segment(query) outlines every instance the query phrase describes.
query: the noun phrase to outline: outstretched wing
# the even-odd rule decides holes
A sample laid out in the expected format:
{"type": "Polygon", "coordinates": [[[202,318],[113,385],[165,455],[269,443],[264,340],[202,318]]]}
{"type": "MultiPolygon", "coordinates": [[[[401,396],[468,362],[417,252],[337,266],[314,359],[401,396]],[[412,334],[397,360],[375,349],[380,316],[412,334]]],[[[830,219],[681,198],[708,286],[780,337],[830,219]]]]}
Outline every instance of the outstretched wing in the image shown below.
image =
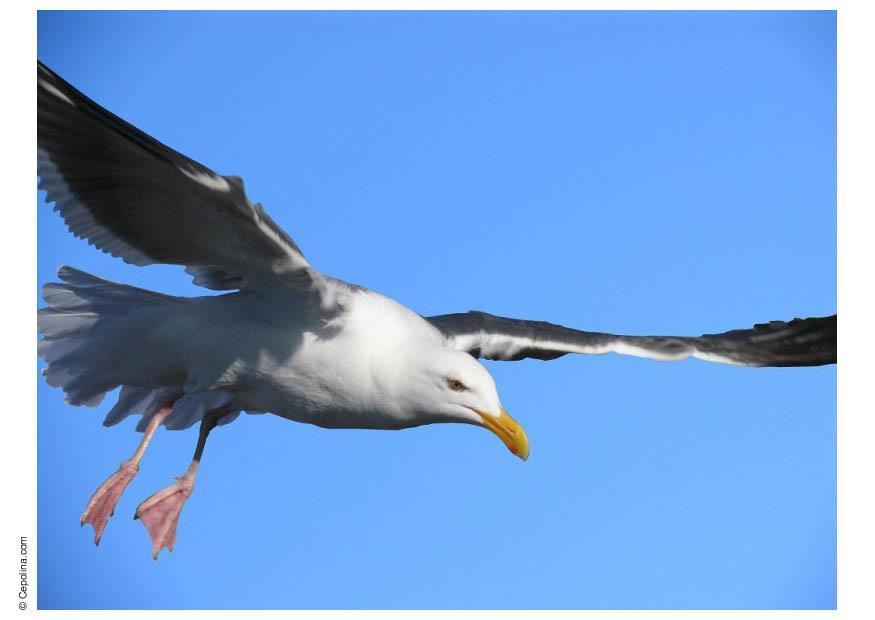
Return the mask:
{"type": "Polygon", "coordinates": [[[487,359],[513,361],[529,358],[551,360],[570,353],[589,354],[619,353],[666,361],[686,359],[690,356],[710,361],[747,366],[813,366],[836,363],[837,316],[797,319],[759,324],[750,329],[742,329],[696,337],[670,336],[627,336],[577,330],[545,322],[504,318],[477,311],[426,318],[446,336],[451,347],[487,359]]]}
{"type": "Polygon", "coordinates": [[[266,214],[260,205],[249,202],[240,177],[222,176],[166,146],[93,102],[41,63],[38,63],[38,169],[40,185],[75,236],[85,239],[98,248],[137,266],[158,263],[185,265],[195,283],[216,290],[277,288],[280,283],[299,291],[312,287],[319,274],[312,270],[294,241],[266,214]]]}

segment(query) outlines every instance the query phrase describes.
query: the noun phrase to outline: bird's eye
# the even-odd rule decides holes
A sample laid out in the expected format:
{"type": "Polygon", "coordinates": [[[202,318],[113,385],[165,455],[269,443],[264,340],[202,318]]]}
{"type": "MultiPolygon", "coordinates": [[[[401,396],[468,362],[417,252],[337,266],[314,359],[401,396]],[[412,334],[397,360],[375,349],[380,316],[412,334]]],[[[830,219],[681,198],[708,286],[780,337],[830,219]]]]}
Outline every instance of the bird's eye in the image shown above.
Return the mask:
{"type": "Polygon", "coordinates": [[[451,378],[447,378],[447,384],[450,389],[457,392],[461,392],[467,389],[465,385],[461,381],[451,378]]]}

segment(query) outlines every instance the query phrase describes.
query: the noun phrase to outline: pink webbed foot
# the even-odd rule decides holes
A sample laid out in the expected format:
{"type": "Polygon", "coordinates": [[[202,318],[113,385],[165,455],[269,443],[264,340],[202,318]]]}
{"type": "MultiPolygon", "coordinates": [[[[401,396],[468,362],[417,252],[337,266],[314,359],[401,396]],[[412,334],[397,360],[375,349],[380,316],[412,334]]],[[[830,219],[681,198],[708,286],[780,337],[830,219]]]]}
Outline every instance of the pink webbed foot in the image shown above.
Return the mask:
{"type": "Polygon", "coordinates": [[[162,548],[166,548],[172,552],[174,547],[178,522],[181,511],[186,501],[192,492],[194,484],[194,475],[187,474],[176,478],[175,483],[157,492],[142,502],[137,508],[134,518],[142,521],[147,530],[152,541],[152,558],[156,560],[162,548]]]}
{"type": "Polygon", "coordinates": [[[94,539],[95,545],[99,544],[103,532],[124,490],[137,473],[139,468],[138,464],[130,459],[123,462],[117,471],[108,478],[94,493],[89,500],[81,516],[80,526],[90,522],[94,530],[94,539]]]}

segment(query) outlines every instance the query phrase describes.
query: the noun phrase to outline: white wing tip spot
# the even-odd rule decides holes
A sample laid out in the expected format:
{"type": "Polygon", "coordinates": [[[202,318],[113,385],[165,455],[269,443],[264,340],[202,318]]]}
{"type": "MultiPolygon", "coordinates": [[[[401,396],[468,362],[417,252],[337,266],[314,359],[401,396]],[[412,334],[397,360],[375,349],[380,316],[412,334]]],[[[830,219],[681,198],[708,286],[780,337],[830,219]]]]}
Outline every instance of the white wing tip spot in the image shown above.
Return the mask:
{"type": "Polygon", "coordinates": [[[38,78],[39,85],[43,87],[46,91],[58,98],[64,101],[70,105],[75,107],[75,103],[67,96],[57,88],[46,80],[44,79],[38,78]]]}
{"type": "Polygon", "coordinates": [[[230,186],[226,180],[220,176],[202,172],[195,170],[188,170],[182,167],[177,169],[190,179],[210,189],[217,191],[226,192],[230,192],[230,186]]]}

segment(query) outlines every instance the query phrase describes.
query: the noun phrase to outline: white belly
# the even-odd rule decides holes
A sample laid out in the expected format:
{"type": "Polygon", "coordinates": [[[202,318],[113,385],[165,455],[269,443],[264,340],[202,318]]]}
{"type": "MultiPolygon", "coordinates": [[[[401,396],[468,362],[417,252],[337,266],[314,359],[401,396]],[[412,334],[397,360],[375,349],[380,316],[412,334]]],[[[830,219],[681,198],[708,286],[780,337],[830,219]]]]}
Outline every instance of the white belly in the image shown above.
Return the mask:
{"type": "MultiPolygon", "coordinates": [[[[204,322],[202,313],[196,322],[202,332],[188,335],[185,355],[189,374],[187,389],[194,391],[218,387],[232,394],[237,408],[253,412],[270,412],[291,420],[332,428],[363,428],[396,429],[413,425],[413,415],[399,406],[392,393],[375,377],[374,364],[378,361],[384,369],[402,343],[409,344],[410,338],[420,338],[438,345],[443,340],[438,331],[417,315],[389,299],[363,290],[354,300],[339,326],[328,327],[303,321],[281,325],[249,320],[230,304],[220,312],[210,311],[210,322],[204,322]],[[399,325],[411,325],[410,333],[399,332],[399,325]]],[[[191,325],[177,327],[177,336],[191,329],[191,325]]],[[[397,373],[405,372],[404,360],[398,360],[397,373]]]]}

